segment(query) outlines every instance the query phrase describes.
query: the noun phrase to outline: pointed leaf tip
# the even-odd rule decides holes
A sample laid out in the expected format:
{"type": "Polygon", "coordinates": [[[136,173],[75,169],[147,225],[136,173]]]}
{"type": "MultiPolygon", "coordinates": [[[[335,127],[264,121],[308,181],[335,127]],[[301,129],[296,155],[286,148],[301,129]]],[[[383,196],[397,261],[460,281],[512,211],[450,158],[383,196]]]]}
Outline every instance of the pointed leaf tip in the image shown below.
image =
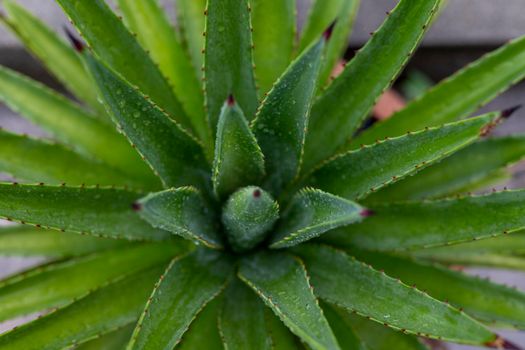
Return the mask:
{"type": "Polygon", "coordinates": [[[84,43],[71,31],[68,27],[64,26],[63,29],[71,44],[77,52],[82,53],[85,47],[84,43]]]}
{"type": "Polygon", "coordinates": [[[234,106],[236,102],[234,97],[233,94],[230,94],[227,99],[227,105],[230,107],[234,106]]]}
{"type": "Polygon", "coordinates": [[[138,212],[142,210],[143,208],[142,204],[138,202],[133,202],[135,203],[132,203],[131,207],[133,211],[138,212]]]}
{"type": "Polygon", "coordinates": [[[375,212],[373,210],[369,209],[365,209],[361,211],[360,214],[363,217],[369,217],[375,215],[375,212]]]}
{"type": "Polygon", "coordinates": [[[485,346],[492,348],[498,349],[515,350],[523,350],[523,348],[521,348],[514,344],[506,340],[499,336],[498,335],[497,339],[491,342],[485,344],[485,346]]]}
{"type": "Polygon", "coordinates": [[[323,38],[327,41],[329,41],[331,37],[335,26],[337,22],[337,20],[334,20],[329,26],[323,33],[323,38]]]}
{"type": "Polygon", "coordinates": [[[256,198],[260,198],[262,193],[261,194],[261,190],[259,189],[255,189],[253,192],[253,197],[256,198]]]}
{"type": "Polygon", "coordinates": [[[501,117],[505,119],[507,119],[511,117],[516,111],[522,108],[522,105],[517,105],[515,106],[510,108],[502,111],[501,113],[501,117]]]}

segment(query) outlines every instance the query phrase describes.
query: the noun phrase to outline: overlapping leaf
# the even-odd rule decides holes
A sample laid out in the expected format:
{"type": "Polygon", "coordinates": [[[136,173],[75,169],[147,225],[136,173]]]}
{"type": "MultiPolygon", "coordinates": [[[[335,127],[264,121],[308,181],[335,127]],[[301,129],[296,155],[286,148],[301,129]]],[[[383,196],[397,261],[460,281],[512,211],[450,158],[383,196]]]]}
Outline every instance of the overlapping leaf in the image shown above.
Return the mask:
{"type": "Polygon", "coordinates": [[[178,0],[176,4],[177,8],[177,18],[184,44],[192,60],[196,76],[201,78],[202,74],[201,69],[203,65],[203,51],[205,44],[203,33],[205,29],[205,16],[206,0],[178,0]]]}
{"type": "Polygon", "coordinates": [[[223,344],[218,329],[218,314],[220,307],[221,298],[217,298],[208,303],[191,324],[189,328],[184,335],[182,341],[177,347],[178,350],[193,350],[201,347],[210,350],[224,350],[223,344]],[[204,333],[206,336],[202,337],[204,333]]]}

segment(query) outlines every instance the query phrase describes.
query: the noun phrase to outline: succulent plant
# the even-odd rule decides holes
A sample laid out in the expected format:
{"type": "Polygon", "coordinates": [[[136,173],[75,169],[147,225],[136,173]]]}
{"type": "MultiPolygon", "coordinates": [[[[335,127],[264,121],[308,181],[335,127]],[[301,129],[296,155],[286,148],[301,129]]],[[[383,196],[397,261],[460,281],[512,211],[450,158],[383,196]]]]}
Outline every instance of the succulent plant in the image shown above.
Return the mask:
{"type": "Polygon", "coordinates": [[[104,0],[57,0],[82,37],[68,31],[70,44],[12,0],[4,0],[4,22],[75,98],[60,94],[7,68],[0,68],[0,100],[48,133],[42,140],[0,130],[0,170],[18,182],[0,184],[0,217],[17,223],[0,230],[0,255],[46,256],[44,264],[0,281],[0,322],[31,314],[41,316],[0,336],[0,349],[153,349],[323,349],[425,350],[424,339],[508,349],[518,349],[492,330],[500,325],[525,329],[525,293],[450,269],[455,265],[524,268],[525,218],[525,190],[508,190],[475,196],[467,194],[508,177],[507,167],[525,156],[525,136],[488,137],[492,129],[511,115],[515,108],[466,119],[482,105],[525,76],[525,37],[514,40],[430,89],[392,117],[369,128],[361,128],[380,95],[391,86],[439,12],[442,0],[401,0],[364,47],[359,50],[336,79],[330,73],[343,54],[359,0],[315,0],[301,34],[296,36],[295,0],[177,0],[177,27],[173,27],[157,1],[118,0],[120,18],[104,0]]]}

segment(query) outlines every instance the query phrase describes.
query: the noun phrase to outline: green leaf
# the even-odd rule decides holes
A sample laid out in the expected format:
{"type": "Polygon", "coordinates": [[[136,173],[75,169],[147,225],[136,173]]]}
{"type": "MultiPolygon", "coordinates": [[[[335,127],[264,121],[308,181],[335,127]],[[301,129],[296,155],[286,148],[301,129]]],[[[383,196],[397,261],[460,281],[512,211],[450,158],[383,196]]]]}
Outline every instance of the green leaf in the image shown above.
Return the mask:
{"type": "Polygon", "coordinates": [[[264,175],[264,158],[255,138],[249,126],[241,109],[231,95],[223,107],[218,121],[214,163],[213,166],[213,185],[216,195],[220,198],[225,198],[237,189],[249,185],[258,184],[264,175]]]}
{"type": "Polygon", "coordinates": [[[125,27],[121,20],[114,14],[104,0],[94,0],[90,1],[78,0],[56,0],[59,4],[97,56],[106,64],[126,78],[132,84],[137,87],[145,94],[151,97],[154,102],[169,113],[171,117],[188,127],[191,125],[179,101],[174,95],[169,84],[152,60],[129,31],[125,27]]]}
{"type": "Polygon", "coordinates": [[[208,120],[213,131],[217,130],[217,124],[221,109],[224,102],[230,94],[234,95],[245,114],[250,121],[255,114],[258,102],[253,70],[252,51],[252,41],[250,27],[250,16],[248,0],[209,0],[207,6],[205,38],[205,79],[206,101],[208,120]]]}
{"type": "Polygon", "coordinates": [[[355,203],[321,191],[307,188],[299,192],[293,199],[281,217],[280,223],[276,229],[275,235],[270,246],[272,248],[285,248],[299,244],[319,236],[324,233],[335,228],[348,225],[360,221],[362,217],[363,208],[355,203]]]}
{"type": "Polygon", "coordinates": [[[143,194],[126,190],[109,188],[26,185],[0,183],[0,217],[8,220],[12,220],[41,227],[110,238],[124,238],[130,240],[154,240],[169,239],[174,236],[165,231],[155,229],[143,220],[132,210],[133,205],[143,194]]]}
{"type": "Polygon", "coordinates": [[[271,90],[263,102],[252,125],[252,129],[264,154],[267,177],[266,186],[272,194],[277,194],[298,175],[300,169],[304,143],[310,110],[325,45],[330,34],[326,34],[291,64],[271,90]]]}
{"type": "Polygon", "coordinates": [[[405,98],[409,101],[411,101],[422,96],[435,85],[434,81],[424,73],[421,71],[415,69],[407,72],[407,76],[400,84],[399,88],[405,98]]]}
{"type": "Polygon", "coordinates": [[[417,132],[379,142],[370,146],[364,146],[358,150],[345,153],[334,158],[323,165],[313,173],[306,184],[352,200],[364,198],[373,192],[414,173],[427,166],[442,159],[473,142],[486,133],[486,131],[499,122],[501,116],[497,113],[491,113],[483,116],[417,132]]]}
{"type": "Polygon", "coordinates": [[[414,130],[428,126],[437,125],[466,117],[478,109],[482,105],[488,102],[515,83],[523,79],[525,75],[525,37],[521,37],[491,53],[450,77],[434,87],[426,94],[410,103],[406,108],[394,115],[386,121],[379,123],[356,138],[351,146],[355,147],[362,143],[366,144],[372,142],[376,139],[403,134],[409,130],[414,130]]]}
{"type": "Polygon", "coordinates": [[[498,322],[515,326],[519,328],[525,328],[525,294],[512,288],[496,284],[484,279],[473,277],[435,265],[419,263],[406,258],[399,257],[382,254],[366,253],[358,256],[378,269],[383,269],[388,275],[401,279],[404,283],[417,286],[439,300],[447,300],[455,306],[463,309],[469,314],[487,323],[498,322]]]}
{"type": "Polygon", "coordinates": [[[0,100],[16,112],[21,114],[53,135],[56,139],[73,147],[79,152],[87,156],[95,157],[115,167],[140,179],[150,186],[158,184],[152,173],[133,150],[122,136],[105,123],[98,120],[65,98],[59,95],[52,90],[9,69],[0,67],[0,100]]]}
{"type": "Polygon", "coordinates": [[[218,323],[225,349],[234,350],[254,349],[267,350],[273,349],[265,322],[265,306],[255,293],[239,280],[236,279],[231,282],[226,290],[224,299],[218,323]]]}
{"type": "Polygon", "coordinates": [[[0,303],[3,307],[0,311],[0,322],[16,317],[52,308],[59,308],[69,304],[81,297],[112,282],[159,265],[165,265],[174,256],[182,253],[187,248],[182,244],[180,249],[176,244],[160,244],[134,246],[117,249],[40,267],[15,276],[0,282],[0,303]]]}
{"type": "Polygon", "coordinates": [[[123,240],[107,239],[66,233],[50,230],[39,229],[27,226],[9,226],[0,229],[0,256],[41,256],[56,259],[80,256],[99,251],[122,247],[129,243],[123,240]]]}
{"type": "Polygon", "coordinates": [[[271,309],[265,307],[265,314],[267,321],[267,325],[271,339],[272,345],[272,350],[304,350],[304,346],[300,342],[298,338],[294,336],[281,320],[275,315],[271,309]]]}
{"type": "Polygon", "coordinates": [[[437,246],[493,237],[525,228],[525,191],[509,191],[489,195],[432,201],[397,203],[381,205],[371,205],[370,208],[374,214],[362,222],[347,227],[325,236],[328,241],[340,246],[355,246],[371,250],[403,250],[437,246]]]}
{"type": "Polygon", "coordinates": [[[271,253],[267,252],[244,258],[241,262],[239,270],[239,277],[256,292],[293,333],[298,336],[314,350],[329,349],[339,349],[337,342],[312,292],[306,270],[300,261],[284,253],[271,253]]]}
{"type": "Polygon", "coordinates": [[[261,94],[269,91],[275,82],[288,66],[292,58],[296,29],[296,0],[250,0],[252,11],[251,21],[253,29],[254,57],[256,67],[255,71],[261,94]]]}
{"type": "Polygon", "coordinates": [[[91,78],[85,69],[81,57],[73,49],[70,45],[63,40],[50,28],[36,17],[12,0],[6,0],[2,3],[7,13],[8,17],[3,19],[9,27],[32,53],[41,60],[50,72],[79,99],[86,102],[90,107],[100,112],[99,116],[106,120],[104,109],[98,101],[97,96],[96,88],[91,78]]]}
{"type": "Polygon", "coordinates": [[[368,350],[389,350],[393,349],[400,350],[429,350],[416,338],[391,329],[375,322],[370,321],[360,316],[354,315],[337,308],[336,311],[346,325],[352,329],[356,334],[366,345],[368,350]]]}
{"type": "Polygon", "coordinates": [[[178,0],[176,1],[178,23],[185,46],[192,60],[196,76],[201,78],[202,74],[201,67],[203,67],[203,51],[205,44],[203,33],[205,29],[205,16],[206,0],[178,0]]]}
{"type": "Polygon", "coordinates": [[[192,63],[188,54],[182,45],[166,15],[157,0],[148,1],[118,0],[119,6],[124,15],[124,19],[131,31],[137,34],[137,38],[140,43],[148,52],[158,65],[160,70],[172,85],[173,91],[180,101],[184,110],[199,138],[206,143],[211,142],[211,133],[205,118],[204,107],[204,102],[201,84],[194,72],[192,63]]]}
{"type": "MultiPolygon", "coordinates": [[[[349,325],[346,319],[332,308],[331,306],[327,305],[323,305],[323,312],[329,322],[330,326],[334,333],[339,343],[342,344],[341,349],[344,350],[368,350],[368,348],[356,335],[349,325]]],[[[395,349],[397,350],[397,346],[395,349]]]]}
{"type": "Polygon", "coordinates": [[[219,249],[223,248],[222,241],[215,223],[216,219],[215,215],[205,202],[198,190],[190,187],[172,189],[161,192],[151,194],[139,201],[140,210],[139,211],[140,216],[147,221],[154,227],[168,231],[174,234],[190,240],[197,244],[202,244],[210,248],[219,249]]]}
{"type": "Polygon", "coordinates": [[[166,187],[176,187],[194,184],[201,185],[209,175],[204,154],[201,145],[172,120],[145,96],[119,77],[103,64],[90,55],[86,55],[88,66],[93,74],[101,92],[105,104],[111,112],[112,117],[114,121],[148,163],[166,187]]]}
{"type": "Polygon", "coordinates": [[[432,20],[441,0],[418,1],[408,0],[402,0],[388,16],[386,20],[380,28],[347,66],[344,71],[330,86],[327,90],[313,106],[309,131],[305,146],[304,170],[310,169],[321,161],[331,156],[352,136],[384,90],[389,87],[411,55],[422,38],[425,31],[432,20]]]}
{"type": "Polygon", "coordinates": [[[411,288],[396,280],[359,262],[342,252],[325,246],[311,245],[303,245],[293,249],[305,260],[316,295],[328,302],[342,307],[349,311],[355,312],[395,329],[402,330],[407,333],[421,335],[431,338],[460,343],[480,345],[494,341],[496,337],[493,333],[480,324],[459,311],[446,304],[434,299],[415,288],[411,288]]]}
{"type": "Polygon", "coordinates": [[[106,185],[119,184],[139,188],[143,188],[144,182],[126,175],[104,164],[86,158],[72,151],[61,145],[42,140],[33,139],[25,135],[18,135],[0,130],[0,166],[0,171],[7,173],[18,179],[35,182],[40,181],[48,183],[57,184],[64,182],[75,185],[87,184],[96,185],[94,184],[106,185]]]}
{"type": "Polygon", "coordinates": [[[423,170],[415,176],[407,178],[371,196],[368,201],[373,202],[431,198],[442,197],[456,193],[470,186],[492,180],[499,180],[499,177],[495,176],[495,171],[499,171],[525,158],[525,135],[519,135],[483,140],[461,150],[438,164],[423,170]]]}
{"type": "Polygon", "coordinates": [[[512,256],[500,254],[485,254],[481,255],[476,253],[467,253],[459,255],[457,253],[439,252],[427,257],[421,257],[434,262],[438,262],[442,264],[453,265],[496,268],[503,269],[511,269],[521,271],[525,271],[525,257],[521,256],[512,256]]]}
{"type": "Polygon", "coordinates": [[[216,350],[224,350],[224,349],[218,328],[218,314],[220,303],[220,298],[216,298],[205,306],[203,310],[199,313],[194,321],[193,321],[184,335],[181,342],[176,348],[178,350],[193,350],[197,349],[216,350]]]}
{"type": "Polygon", "coordinates": [[[318,87],[323,87],[326,83],[339,59],[341,59],[344,52],[348,45],[348,41],[357,13],[360,4],[360,0],[315,0],[312,5],[301,38],[299,49],[301,51],[317,38],[329,25],[335,21],[335,26],[329,43],[328,43],[326,52],[318,83],[318,87]]]}
{"type": "Polygon", "coordinates": [[[114,331],[135,322],[141,311],[156,280],[162,271],[159,267],[145,272],[131,276],[123,280],[100,289],[67,307],[54,312],[0,336],[0,350],[51,350],[67,348],[90,340],[94,338],[114,331]]]}
{"type": "Polygon", "coordinates": [[[87,342],[75,348],[75,350],[120,350],[124,349],[130,338],[134,327],[128,326],[126,327],[99,337],[96,339],[87,342]]]}
{"type": "Polygon", "coordinates": [[[156,287],[138,323],[128,348],[133,350],[142,349],[149,349],[168,350],[177,345],[195,317],[204,307],[207,303],[214,299],[223,289],[232,272],[232,265],[228,259],[217,252],[202,249],[185,258],[173,260],[156,287]]]}

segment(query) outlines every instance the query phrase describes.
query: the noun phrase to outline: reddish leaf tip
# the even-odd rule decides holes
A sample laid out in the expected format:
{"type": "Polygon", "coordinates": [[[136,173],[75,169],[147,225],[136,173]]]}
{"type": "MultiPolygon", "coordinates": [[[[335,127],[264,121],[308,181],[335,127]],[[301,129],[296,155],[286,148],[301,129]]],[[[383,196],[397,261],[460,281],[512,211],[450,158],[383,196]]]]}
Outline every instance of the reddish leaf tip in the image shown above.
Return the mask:
{"type": "Polygon", "coordinates": [[[260,198],[262,193],[261,194],[261,190],[257,189],[256,188],[253,192],[253,197],[256,198],[260,198]]]}
{"type": "Polygon", "coordinates": [[[334,28],[337,22],[338,21],[333,21],[329,26],[323,33],[323,38],[327,41],[331,38],[334,28]]]}
{"type": "Polygon", "coordinates": [[[131,207],[133,211],[137,212],[142,210],[142,205],[140,203],[136,202],[135,202],[133,203],[132,203],[131,207]]]}
{"type": "Polygon", "coordinates": [[[235,102],[235,99],[233,95],[234,94],[230,94],[227,99],[227,105],[231,107],[234,106],[235,102]]]}
{"type": "Polygon", "coordinates": [[[360,214],[363,217],[369,217],[375,215],[375,212],[373,210],[367,209],[365,209],[361,211],[360,214]]]}
{"type": "Polygon", "coordinates": [[[64,26],[63,29],[72,45],[76,51],[82,53],[85,47],[81,40],[74,34],[72,32],[68,27],[64,26]]]}
{"type": "Polygon", "coordinates": [[[513,115],[516,111],[522,108],[522,105],[517,105],[515,106],[510,108],[502,111],[501,113],[501,117],[505,119],[507,119],[513,115]]]}
{"type": "Polygon", "coordinates": [[[492,348],[498,349],[515,350],[523,350],[523,349],[499,336],[493,341],[485,344],[485,346],[492,348]]]}

